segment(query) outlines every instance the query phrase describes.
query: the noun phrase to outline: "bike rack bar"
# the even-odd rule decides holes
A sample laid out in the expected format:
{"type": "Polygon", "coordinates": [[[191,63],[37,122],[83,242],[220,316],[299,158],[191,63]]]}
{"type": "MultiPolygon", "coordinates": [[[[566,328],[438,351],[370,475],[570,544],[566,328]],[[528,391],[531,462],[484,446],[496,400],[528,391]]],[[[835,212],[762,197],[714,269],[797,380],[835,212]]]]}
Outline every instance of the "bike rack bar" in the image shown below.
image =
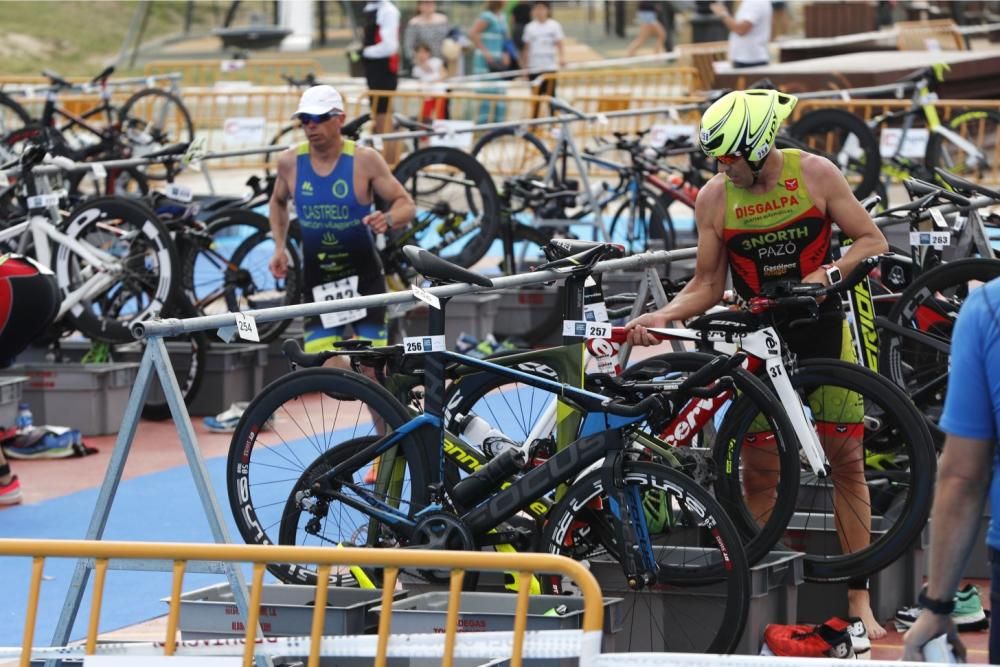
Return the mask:
{"type": "MultiPolygon", "coordinates": [[[[63,92],[91,93],[101,91],[101,85],[88,82],[84,83],[77,83],[68,88],[59,88],[45,84],[34,85],[30,84],[10,84],[11,87],[3,86],[3,93],[30,96],[56,91],[63,92]]],[[[163,74],[116,79],[106,81],[109,88],[121,87],[139,84],[149,84],[156,81],[165,80],[171,82],[175,86],[184,78],[181,72],[171,72],[163,74]]]]}
{"type": "MultiPolygon", "coordinates": [[[[360,308],[370,308],[415,301],[416,297],[410,290],[388,294],[372,295],[327,302],[298,304],[214,315],[181,319],[175,318],[133,323],[132,334],[139,339],[154,337],[170,337],[181,333],[235,327],[237,315],[249,315],[259,322],[269,322],[360,308]]],[[[463,284],[452,284],[426,290],[437,297],[444,297],[558,281],[565,278],[565,273],[554,271],[537,271],[492,279],[493,287],[486,287],[463,284]]],[[[693,258],[696,254],[696,248],[644,253],[621,259],[611,260],[599,263],[594,267],[594,274],[617,270],[636,270],[681,259],[693,258]]]]}

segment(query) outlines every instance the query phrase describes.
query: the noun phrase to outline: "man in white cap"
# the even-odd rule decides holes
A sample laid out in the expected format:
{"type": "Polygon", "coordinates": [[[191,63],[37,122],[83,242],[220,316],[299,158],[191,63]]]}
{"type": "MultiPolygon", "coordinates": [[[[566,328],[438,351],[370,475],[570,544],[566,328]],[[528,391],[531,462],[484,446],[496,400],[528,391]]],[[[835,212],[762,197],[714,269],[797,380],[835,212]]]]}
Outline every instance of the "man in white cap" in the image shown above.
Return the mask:
{"type": "MultiPolygon", "coordinates": [[[[345,119],[341,95],[332,86],[320,85],[307,89],[302,95],[294,116],[300,121],[308,141],[281,153],[278,159],[277,176],[269,206],[269,218],[276,249],[269,266],[273,275],[280,278],[287,274],[288,260],[285,249],[289,222],[288,203],[293,199],[302,235],[305,295],[314,300],[332,300],[386,292],[385,277],[374,236],[407,225],[415,215],[414,203],[378,152],[343,138],[340,131],[345,119]],[[389,206],[387,211],[373,210],[373,202],[376,195],[389,206]]],[[[310,353],[330,349],[333,343],[343,339],[346,325],[350,324],[356,336],[372,340],[374,345],[386,345],[386,308],[369,308],[326,314],[306,321],[305,350],[310,353]]]]}

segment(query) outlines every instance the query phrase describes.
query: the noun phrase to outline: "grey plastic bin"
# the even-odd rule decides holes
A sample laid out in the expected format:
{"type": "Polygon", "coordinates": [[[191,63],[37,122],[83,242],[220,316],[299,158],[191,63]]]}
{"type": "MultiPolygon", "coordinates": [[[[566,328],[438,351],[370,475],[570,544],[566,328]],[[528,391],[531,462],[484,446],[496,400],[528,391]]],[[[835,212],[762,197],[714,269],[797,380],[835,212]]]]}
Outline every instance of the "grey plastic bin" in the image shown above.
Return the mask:
{"type": "MultiPolygon", "coordinates": [[[[513,631],[517,596],[511,593],[493,593],[461,592],[458,632],[480,632],[513,631]]],[[[446,592],[431,592],[399,600],[392,605],[391,634],[428,633],[444,633],[450,594],[446,592]]],[[[532,595],[529,599],[526,631],[577,629],[581,627],[583,615],[583,598],[578,596],[532,595]],[[560,605],[566,605],[567,612],[560,616],[546,616],[545,613],[560,605]]],[[[602,652],[615,651],[622,635],[623,616],[620,598],[606,597],[604,601],[604,626],[602,644],[602,652]]],[[[532,660],[527,664],[552,666],[573,663],[577,661],[532,660]]],[[[462,660],[455,664],[470,665],[486,664],[488,659],[462,660]]],[[[433,664],[428,661],[410,660],[409,665],[433,664]]],[[[381,605],[372,610],[381,615],[381,605]]],[[[392,661],[392,665],[402,665],[403,661],[392,661]]]]}
{"type": "MultiPolygon", "coordinates": [[[[465,294],[452,297],[446,307],[445,337],[448,349],[454,349],[457,338],[463,333],[471,335],[480,340],[489,334],[493,334],[501,297],[497,294],[465,294]]],[[[425,335],[428,331],[428,306],[423,304],[405,313],[404,328],[407,336],[416,336],[425,335]]]]}
{"type": "MultiPolygon", "coordinates": [[[[920,537],[895,562],[871,575],[869,585],[872,609],[877,620],[884,622],[892,618],[900,607],[913,605],[922,586],[926,565],[929,530],[925,528],[920,537]]],[[[806,582],[799,590],[798,621],[804,623],[821,623],[833,616],[847,617],[847,583],[806,582]]],[[[808,549],[809,553],[841,553],[832,514],[796,514],[790,520],[784,543],[795,549],[808,549]]],[[[872,520],[873,532],[880,532],[882,518],[876,515],[872,520]]]]}
{"type": "MultiPolygon", "coordinates": [[[[618,650],[628,652],[699,652],[704,650],[719,627],[719,600],[727,594],[723,583],[688,587],[678,586],[663,590],[633,591],[627,588],[619,562],[591,560],[590,568],[605,594],[622,596],[622,616],[627,619],[627,626],[618,650]],[[679,642],[680,637],[690,641],[690,647],[679,642]]],[[[746,626],[734,653],[758,654],[765,626],[770,623],[791,623],[797,620],[797,589],[804,582],[802,553],[773,551],[751,568],[751,600],[746,626]]],[[[679,564],[701,553],[717,553],[715,549],[675,548],[661,561],[679,564]]]]}
{"type": "Polygon", "coordinates": [[[116,363],[103,364],[53,363],[36,363],[17,365],[0,372],[4,375],[27,376],[29,380],[22,393],[22,400],[30,404],[35,425],[48,424],[76,428],[85,436],[112,434],[117,432],[122,421],[129,394],[135,382],[138,363],[116,363]]]}
{"type": "Polygon", "coordinates": [[[257,395],[264,386],[264,370],[268,362],[268,348],[267,344],[245,343],[212,345],[206,355],[206,367],[202,382],[188,408],[191,415],[216,415],[229,408],[231,404],[237,401],[249,401],[257,395]]]}
{"type": "Polygon", "coordinates": [[[15,424],[19,404],[22,398],[24,385],[26,384],[29,378],[26,376],[7,376],[5,377],[0,377],[0,430],[13,427],[15,424]]]}
{"type": "Polygon", "coordinates": [[[304,344],[304,330],[302,320],[294,320],[278,338],[268,344],[267,361],[263,376],[263,385],[265,386],[291,371],[288,360],[282,352],[281,347],[286,339],[296,339],[300,344],[304,344]]]}
{"type": "MultiPolygon", "coordinates": [[[[179,628],[184,639],[214,638],[245,634],[245,628],[228,583],[221,583],[181,594],[179,628]]],[[[265,584],[261,599],[260,618],[262,629],[266,636],[299,636],[310,634],[316,589],[312,586],[265,584]]],[[[350,587],[329,587],[323,634],[327,636],[364,634],[376,630],[378,619],[371,609],[381,602],[382,591],[378,589],[365,589],[350,587]]],[[[406,597],[405,591],[397,591],[396,598],[406,597]]],[[[169,597],[162,600],[169,603],[169,597]]]]}
{"type": "MultiPolygon", "coordinates": [[[[221,583],[182,594],[179,623],[182,639],[210,639],[245,635],[244,620],[240,615],[229,584],[221,583]]],[[[267,637],[294,636],[306,636],[310,635],[316,589],[312,586],[265,584],[262,594],[260,612],[261,629],[267,637]]],[[[377,631],[378,616],[371,609],[381,601],[382,590],[347,587],[329,587],[323,634],[329,636],[369,634],[377,631]]],[[[322,657],[320,661],[321,667],[371,667],[371,658],[322,657]]],[[[289,656],[276,659],[275,664],[293,664],[298,660],[305,664],[306,656],[289,656]]],[[[395,598],[400,599],[408,595],[404,589],[395,592],[395,598]]],[[[169,598],[163,598],[163,602],[169,603],[169,598]]]]}

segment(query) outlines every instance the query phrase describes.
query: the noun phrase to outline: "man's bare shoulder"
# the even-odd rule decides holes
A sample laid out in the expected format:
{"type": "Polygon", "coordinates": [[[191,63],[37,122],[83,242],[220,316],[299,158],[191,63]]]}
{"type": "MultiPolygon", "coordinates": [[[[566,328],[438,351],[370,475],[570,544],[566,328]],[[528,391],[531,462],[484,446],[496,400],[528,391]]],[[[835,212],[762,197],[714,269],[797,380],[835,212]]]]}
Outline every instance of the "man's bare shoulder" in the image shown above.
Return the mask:
{"type": "Polygon", "coordinates": [[[373,148],[356,144],[354,154],[357,164],[368,173],[374,173],[387,166],[381,153],[373,148]]]}
{"type": "Polygon", "coordinates": [[[830,183],[829,179],[838,178],[843,178],[842,174],[837,166],[827,158],[803,151],[800,155],[800,165],[801,171],[811,192],[816,191],[825,191],[830,183]]]}
{"type": "Polygon", "coordinates": [[[700,228],[713,228],[719,231],[722,225],[726,203],[726,185],[727,177],[723,174],[716,174],[701,188],[696,199],[695,210],[696,225],[700,228]]]}
{"type": "Polygon", "coordinates": [[[298,153],[298,146],[293,146],[279,153],[277,159],[277,163],[279,171],[285,171],[293,167],[298,153]]]}

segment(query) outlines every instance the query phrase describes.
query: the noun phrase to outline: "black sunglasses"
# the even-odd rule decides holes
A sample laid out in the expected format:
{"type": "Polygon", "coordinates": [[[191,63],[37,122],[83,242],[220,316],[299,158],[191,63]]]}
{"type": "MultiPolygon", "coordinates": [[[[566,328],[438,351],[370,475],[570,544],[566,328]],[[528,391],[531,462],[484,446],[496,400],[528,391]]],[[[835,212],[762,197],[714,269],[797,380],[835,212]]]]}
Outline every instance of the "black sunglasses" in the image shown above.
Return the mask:
{"type": "Polygon", "coordinates": [[[297,118],[303,125],[308,124],[321,124],[339,115],[339,112],[332,111],[322,114],[317,114],[301,113],[297,114],[297,118]]]}

